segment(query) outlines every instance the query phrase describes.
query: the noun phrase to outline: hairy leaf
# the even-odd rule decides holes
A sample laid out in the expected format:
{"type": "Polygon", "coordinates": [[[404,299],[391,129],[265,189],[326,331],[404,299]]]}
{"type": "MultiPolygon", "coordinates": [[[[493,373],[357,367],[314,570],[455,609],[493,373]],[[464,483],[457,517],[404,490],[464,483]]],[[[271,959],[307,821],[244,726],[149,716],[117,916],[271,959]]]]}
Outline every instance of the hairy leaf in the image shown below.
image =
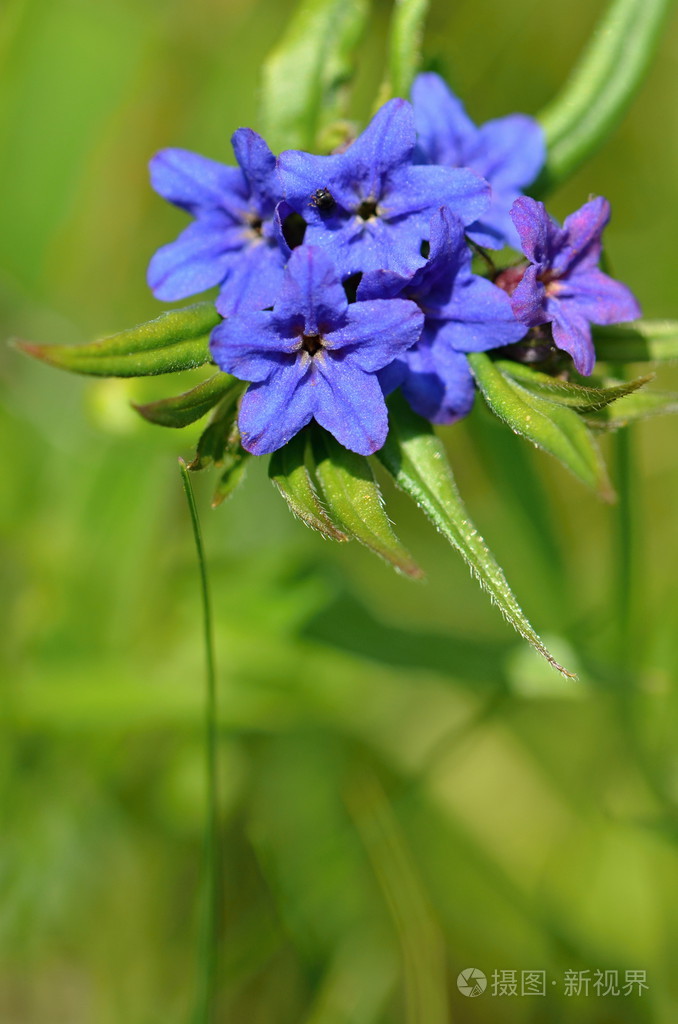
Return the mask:
{"type": "Polygon", "coordinates": [[[308,431],[302,431],[296,435],[284,446],[272,454],[269,465],[269,476],[278,489],[293,513],[308,526],[318,531],[326,537],[339,541],[346,541],[350,539],[329,516],[321,505],[306,463],[306,452],[310,435],[308,431]]]}
{"type": "Polygon", "coordinates": [[[614,494],[595,440],[579,415],[575,411],[538,396],[501,372],[485,353],[471,353],[468,358],[477,382],[491,410],[514,431],[554,456],[583,482],[596,490],[604,500],[614,500],[614,494]]]}
{"type": "Polygon", "coordinates": [[[211,504],[213,508],[218,507],[224,500],[229,499],[243,481],[251,454],[239,446],[226,451],[222,459],[222,472],[214,493],[211,504]]]}
{"type": "Polygon", "coordinates": [[[203,469],[213,464],[222,464],[227,456],[240,448],[240,436],[237,424],[238,402],[247,385],[243,382],[231,378],[231,385],[215,409],[209,423],[199,438],[194,458],[188,466],[189,470],[196,471],[203,469]]]}
{"type": "Polygon", "coordinates": [[[412,411],[401,395],[397,394],[390,400],[390,429],[386,444],[376,455],[393,477],[398,486],[412,497],[437,528],[465,559],[473,574],[511,624],[552,666],[565,675],[572,676],[551,655],[521,609],[499,566],[472,522],[458,492],[442,443],[435,435],[429,423],[412,411]]]}
{"type": "Polygon", "coordinates": [[[364,28],[368,6],[367,0],[304,0],[298,8],[283,37],[264,64],[262,87],[262,117],[266,140],[274,151],[292,148],[314,149],[320,130],[343,114],[345,88],[353,69],[353,54],[364,28]]]}
{"type": "Polygon", "coordinates": [[[678,413],[678,393],[659,391],[643,391],[623,397],[613,404],[601,410],[589,413],[585,418],[589,426],[601,430],[615,430],[624,427],[633,422],[649,418],[653,416],[678,413]]]}
{"type": "Polygon", "coordinates": [[[148,421],[165,427],[182,428],[198,420],[213,408],[234,383],[234,379],[227,374],[219,372],[188,391],[176,396],[145,404],[134,404],[134,408],[148,421]]]}
{"type": "Polygon", "coordinates": [[[637,390],[653,379],[653,374],[640,377],[632,381],[599,387],[586,386],[552,377],[523,364],[507,360],[495,362],[495,366],[505,375],[512,377],[529,390],[540,397],[581,412],[601,409],[620,398],[637,390]]]}
{"type": "Polygon", "coordinates": [[[384,510],[382,496],[367,458],[349,451],[341,446],[329,433],[313,425],[312,432],[313,470],[319,486],[321,499],[331,519],[350,535],[391,563],[396,569],[414,578],[421,578],[424,574],[394,533],[384,510]]]}
{"type": "Polygon", "coordinates": [[[564,88],[539,116],[547,141],[547,158],[545,167],[531,191],[536,195],[550,191],[570,176],[583,161],[593,154],[618,123],[639,88],[650,62],[671,4],[671,0],[612,0],[564,88]]]}
{"type": "Polygon", "coordinates": [[[46,345],[14,340],[15,346],[27,354],[59,368],[86,375],[120,377],[132,377],[161,374],[189,369],[203,365],[210,360],[209,343],[210,332],[220,319],[212,302],[202,302],[184,308],[165,312],[153,320],[89,344],[81,345],[46,345]]]}

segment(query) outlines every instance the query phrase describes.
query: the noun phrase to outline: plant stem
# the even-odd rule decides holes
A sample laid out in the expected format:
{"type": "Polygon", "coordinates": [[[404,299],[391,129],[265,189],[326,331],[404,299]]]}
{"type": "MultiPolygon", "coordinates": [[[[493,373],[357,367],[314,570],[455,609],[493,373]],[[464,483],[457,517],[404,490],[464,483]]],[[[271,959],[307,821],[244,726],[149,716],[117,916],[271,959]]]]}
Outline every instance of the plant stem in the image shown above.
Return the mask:
{"type": "Polygon", "coordinates": [[[220,885],[219,870],[219,847],[217,825],[217,747],[216,680],[211,604],[200,522],[187,466],[183,459],[179,459],[180,471],[190,514],[200,574],[206,680],[205,734],[207,809],[204,844],[205,865],[203,914],[200,955],[200,984],[193,1019],[196,1024],[211,1024],[214,1019],[218,958],[218,909],[220,885]]]}

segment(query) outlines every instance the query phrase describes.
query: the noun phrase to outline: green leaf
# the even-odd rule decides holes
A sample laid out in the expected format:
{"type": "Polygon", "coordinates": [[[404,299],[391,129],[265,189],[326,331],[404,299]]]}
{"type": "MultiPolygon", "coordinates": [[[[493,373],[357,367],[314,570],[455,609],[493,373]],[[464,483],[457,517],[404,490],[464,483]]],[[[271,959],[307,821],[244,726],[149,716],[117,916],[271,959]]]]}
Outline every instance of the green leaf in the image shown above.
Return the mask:
{"type": "Polygon", "coordinates": [[[221,320],[212,302],[203,302],[167,312],[154,319],[125,331],[85,345],[44,345],[15,340],[13,344],[23,352],[58,368],[89,375],[119,377],[134,377],[182,371],[203,365],[210,360],[209,343],[210,332],[221,320]]]}
{"type": "Polygon", "coordinates": [[[314,425],[311,429],[315,476],[318,481],[321,499],[332,521],[337,523],[346,532],[392,564],[398,570],[414,578],[421,578],[424,574],[395,535],[384,510],[382,496],[367,458],[349,451],[341,446],[329,433],[314,425]]]}
{"type": "Polygon", "coordinates": [[[243,481],[251,454],[240,446],[231,449],[224,453],[222,460],[223,470],[213,496],[211,504],[213,508],[217,508],[224,500],[229,499],[243,481]]]}
{"type": "Polygon", "coordinates": [[[653,374],[640,377],[632,381],[600,387],[586,386],[552,377],[523,364],[507,360],[495,361],[495,366],[501,373],[518,381],[527,389],[540,397],[558,404],[583,412],[601,409],[613,402],[639,389],[654,378],[653,374]]]}
{"type": "Polygon", "coordinates": [[[612,0],[564,88],[539,116],[546,137],[547,157],[544,169],[531,191],[535,194],[542,194],[553,189],[571,175],[582,162],[593,154],[618,123],[637,91],[647,70],[671,4],[671,0],[612,0]]]}
{"type": "Polygon", "coordinates": [[[262,109],[263,133],[274,152],[292,148],[313,150],[322,128],[338,118],[344,111],[346,86],[353,69],[353,54],[363,32],[368,8],[368,0],[304,0],[298,8],[283,37],[264,64],[262,80],[262,109]]]}
{"type": "Polygon", "coordinates": [[[247,385],[243,382],[231,378],[231,384],[214,411],[209,423],[198,440],[195,457],[187,468],[192,471],[198,471],[212,464],[221,464],[229,454],[240,448],[240,437],[237,424],[238,402],[247,385]]]}
{"type": "Polygon", "coordinates": [[[667,361],[678,359],[678,320],[639,320],[632,323],[604,327],[594,326],[592,330],[597,356],[600,361],[624,363],[651,361],[667,361]]]}
{"type": "Polygon", "coordinates": [[[525,616],[508,584],[502,571],[472,522],[458,492],[442,443],[435,435],[429,423],[412,411],[399,393],[390,400],[390,430],[385,446],[376,454],[400,488],[412,497],[437,528],[465,559],[475,577],[514,628],[555,668],[565,675],[572,676],[551,655],[525,616]]]}
{"type": "Polygon", "coordinates": [[[391,21],[389,37],[389,72],[388,95],[408,98],[413,80],[420,67],[421,53],[424,25],[429,6],[429,0],[395,0],[391,21]]]}
{"type": "Polygon", "coordinates": [[[132,404],[136,411],[148,421],[158,425],[174,428],[182,428],[198,420],[213,408],[233,384],[234,378],[224,373],[219,372],[188,391],[177,396],[145,404],[132,404]]]}
{"type": "Polygon", "coordinates": [[[514,431],[554,456],[583,482],[596,490],[604,500],[614,501],[614,494],[595,440],[581,418],[575,411],[538,396],[503,374],[485,353],[472,353],[467,357],[476,380],[491,410],[514,431]]]}
{"type": "Polygon", "coordinates": [[[325,537],[339,541],[349,541],[349,536],[340,529],[337,523],[332,521],[321,505],[313,484],[306,462],[307,447],[310,435],[308,431],[302,431],[296,435],[283,447],[272,454],[269,465],[269,476],[278,489],[293,513],[308,526],[322,533],[325,537]]]}
{"type": "Polygon", "coordinates": [[[585,419],[589,426],[599,430],[616,430],[626,426],[631,423],[658,415],[678,413],[678,393],[659,391],[643,391],[622,398],[613,404],[601,410],[588,414],[585,419]]]}

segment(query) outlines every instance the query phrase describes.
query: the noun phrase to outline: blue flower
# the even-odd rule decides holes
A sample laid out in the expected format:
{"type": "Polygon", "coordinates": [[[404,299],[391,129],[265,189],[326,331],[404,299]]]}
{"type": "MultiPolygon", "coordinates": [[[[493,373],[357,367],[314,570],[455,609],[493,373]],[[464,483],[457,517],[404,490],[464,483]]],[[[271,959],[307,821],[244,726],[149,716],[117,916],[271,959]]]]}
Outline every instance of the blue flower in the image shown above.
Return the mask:
{"type": "Polygon", "coordinates": [[[508,295],[491,282],[472,273],[470,253],[466,244],[462,222],[442,207],[431,220],[429,260],[409,280],[392,272],[376,271],[364,276],[358,289],[358,299],[396,296],[408,298],[417,303],[426,317],[420,341],[379,375],[386,394],[401,384],[406,398],[417,412],[436,423],[450,423],[467,414],[473,403],[475,385],[464,353],[486,350],[519,341],[527,331],[515,318],[508,295]]]}
{"type": "Polygon", "coordinates": [[[161,195],[197,218],[175,241],[160,248],[152,258],[148,271],[148,282],[156,297],[168,301],[178,300],[221,284],[217,308],[222,315],[263,308],[273,305],[281,284],[286,251],[275,209],[282,196],[275,168],[275,158],[263,139],[251,129],[242,128],[233,133],[232,144],[239,167],[230,167],[183,149],[164,149],[153,158],[150,165],[152,186],[161,195]]]}
{"type": "Polygon", "coordinates": [[[529,328],[551,322],[554,345],[570,354],[579,373],[589,375],[595,365],[595,352],[589,324],[608,325],[637,318],[642,313],[635,298],[626,286],[604,274],[597,266],[602,248],[601,235],[610,218],[610,204],[602,197],[594,198],[565,219],[562,229],[550,216],[542,203],[523,196],[514,203],[510,214],[520,236],[522,250],[531,262],[510,297],[515,316],[529,328]]]}
{"type": "Polygon", "coordinates": [[[238,423],[244,448],[257,455],[276,451],[313,418],[348,449],[367,456],[383,446],[388,431],[387,412],[377,372],[418,341],[424,317],[414,303],[400,299],[381,299],[349,304],[333,264],[322,250],[304,245],[294,250],[286,267],[282,287],[273,311],[246,312],[226,319],[214,329],[211,339],[212,356],[221,369],[251,383],[242,400],[238,423]]]}
{"type": "Polygon", "coordinates": [[[413,109],[407,101],[393,98],[380,109],[362,134],[343,152],[327,156],[318,156],[292,150],[281,153],[278,166],[286,200],[307,221],[306,242],[321,247],[331,254],[343,278],[358,272],[381,269],[410,273],[423,263],[420,243],[427,238],[431,213],[440,206],[445,204],[467,224],[475,220],[488,205],[488,185],[471,171],[432,166],[412,165],[416,137],[413,109]]]}
{"type": "Polygon", "coordinates": [[[469,118],[462,103],[449,89],[441,77],[434,73],[424,73],[417,76],[411,89],[418,137],[417,149],[421,159],[432,164],[470,168],[490,183],[492,189],[490,206],[466,232],[479,244],[492,248],[500,248],[506,244],[517,247],[517,237],[509,215],[510,207],[525,187],[533,182],[544,164],[546,153],[543,133],[537,121],[526,115],[516,114],[489,121],[478,128],[469,118]]]}

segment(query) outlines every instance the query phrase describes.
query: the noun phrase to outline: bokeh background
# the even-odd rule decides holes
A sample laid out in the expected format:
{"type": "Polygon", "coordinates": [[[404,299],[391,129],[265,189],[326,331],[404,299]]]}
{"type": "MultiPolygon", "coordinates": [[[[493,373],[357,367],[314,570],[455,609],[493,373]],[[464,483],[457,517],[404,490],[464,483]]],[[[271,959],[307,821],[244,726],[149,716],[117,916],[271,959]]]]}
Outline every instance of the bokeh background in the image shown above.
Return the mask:
{"type": "MultiPolygon", "coordinates": [[[[357,545],[329,545],[294,520],[257,463],[231,503],[209,510],[211,479],[195,480],[213,586],[219,667],[221,821],[224,877],[219,1019],[237,1024],[444,1024],[452,1022],[674,1023],[677,1011],[678,885],[678,624],[676,423],[663,418],[638,425],[630,438],[632,526],[630,616],[617,509],[603,506],[558,465],[497,426],[479,406],[467,422],[443,431],[462,493],[533,622],[580,679],[565,682],[513,635],[455,556],[403,496],[387,491],[398,530],[429,573],[423,585],[403,580],[357,545]],[[460,969],[547,971],[547,996],[464,998],[454,983],[460,969]],[[567,970],[646,970],[649,989],[640,996],[565,996],[562,981],[567,970]]],[[[2,667],[0,770],[0,1021],[4,1024],[170,1024],[187,1021],[196,986],[198,901],[204,804],[202,716],[204,685],[197,569],[176,457],[190,455],[198,430],[166,431],[137,420],[128,402],[178,392],[185,379],[125,383],[71,378],[4,348],[0,352],[2,667]]],[[[187,222],[148,187],[146,161],[161,146],[184,146],[230,163],[229,134],[240,125],[256,127],[260,63],[286,27],[293,0],[5,0],[0,12],[0,318],[2,335],[52,342],[82,342],[150,318],[162,310],[144,285],[148,257],[187,222]]],[[[648,316],[676,316],[677,28],[675,17],[634,107],[603,150],[549,203],[560,218],[596,192],[613,201],[607,248],[615,274],[634,287],[648,316]]],[[[517,110],[536,113],[562,84],[603,4],[434,0],[425,41],[425,57],[445,72],[477,121],[517,110]]],[[[381,77],[389,6],[377,0],[360,57],[353,117],[366,119],[381,77]]],[[[657,385],[678,388],[677,371],[664,367],[657,385]]]]}

